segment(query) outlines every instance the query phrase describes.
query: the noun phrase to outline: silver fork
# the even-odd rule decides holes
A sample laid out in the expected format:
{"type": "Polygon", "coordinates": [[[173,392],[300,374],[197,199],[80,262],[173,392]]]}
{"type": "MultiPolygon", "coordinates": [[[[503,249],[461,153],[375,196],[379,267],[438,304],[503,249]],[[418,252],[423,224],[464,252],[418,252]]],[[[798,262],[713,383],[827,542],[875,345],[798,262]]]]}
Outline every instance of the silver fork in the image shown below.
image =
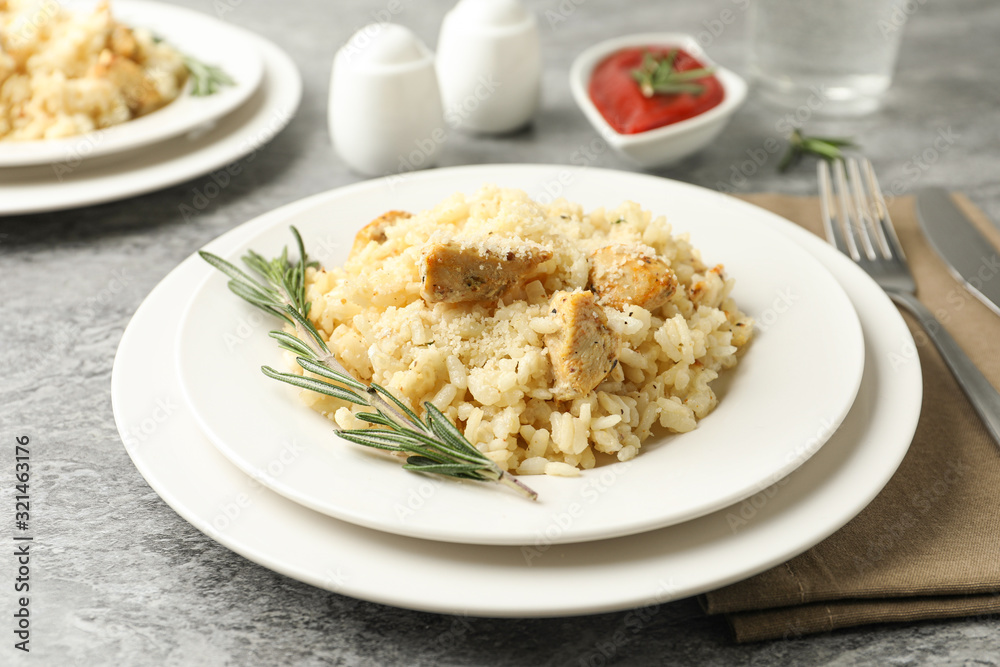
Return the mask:
{"type": "Polygon", "coordinates": [[[895,303],[909,311],[919,322],[935,345],[996,443],[1000,446],[1000,395],[927,308],[916,298],[916,285],[909,268],[903,250],[891,221],[871,164],[867,159],[858,160],[851,158],[846,161],[836,160],[832,168],[824,161],[820,161],[818,169],[821,208],[827,239],[842,252],[848,255],[868,273],[895,303]]]}

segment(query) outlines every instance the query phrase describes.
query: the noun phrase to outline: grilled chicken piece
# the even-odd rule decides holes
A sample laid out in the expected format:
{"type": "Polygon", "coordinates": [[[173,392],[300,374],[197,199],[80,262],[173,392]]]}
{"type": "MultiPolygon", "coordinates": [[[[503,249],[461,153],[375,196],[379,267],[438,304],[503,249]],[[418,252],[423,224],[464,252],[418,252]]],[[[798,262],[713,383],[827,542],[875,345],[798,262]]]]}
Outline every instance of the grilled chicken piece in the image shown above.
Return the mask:
{"type": "Polygon", "coordinates": [[[97,63],[94,67],[94,74],[100,78],[106,78],[122,91],[126,104],[134,116],[139,116],[147,114],[163,106],[166,102],[153,83],[146,75],[141,66],[131,59],[116,55],[106,48],[100,55],[97,63]]]}
{"type": "Polygon", "coordinates": [[[560,291],[553,294],[550,303],[550,312],[559,322],[561,327],[559,331],[545,336],[545,345],[549,353],[556,382],[552,392],[556,400],[570,400],[584,397],[602,382],[605,376],[614,368],[620,344],[619,336],[609,328],[606,314],[591,291],[569,292],[560,291]]]}
{"type": "Polygon", "coordinates": [[[450,303],[492,301],[498,299],[510,289],[520,284],[533,275],[539,264],[551,258],[551,252],[536,244],[520,243],[517,247],[505,246],[500,241],[473,246],[468,246],[453,241],[430,245],[425,252],[421,269],[422,297],[429,303],[445,302],[450,303]]]}
{"type": "Polygon", "coordinates": [[[666,303],[677,289],[678,281],[666,261],[656,255],[651,248],[637,244],[628,245],[618,244],[603,247],[591,254],[590,261],[590,282],[593,289],[599,296],[602,304],[619,309],[630,303],[651,310],[666,303]]]}
{"type": "Polygon", "coordinates": [[[371,241],[381,245],[387,238],[385,231],[399,220],[413,217],[410,213],[403,211],[391,210],[370,222],[357,233],[350,252],[349,259],[360,253],[371,241]]]}
{"type": "Polygon", "coordinates": [[[135,60],[137,53],[137,43],[131,30],[127,26],[120,24],[116,24],[112,30],[108,40],[108,46],[115,55],[135,60]]]}

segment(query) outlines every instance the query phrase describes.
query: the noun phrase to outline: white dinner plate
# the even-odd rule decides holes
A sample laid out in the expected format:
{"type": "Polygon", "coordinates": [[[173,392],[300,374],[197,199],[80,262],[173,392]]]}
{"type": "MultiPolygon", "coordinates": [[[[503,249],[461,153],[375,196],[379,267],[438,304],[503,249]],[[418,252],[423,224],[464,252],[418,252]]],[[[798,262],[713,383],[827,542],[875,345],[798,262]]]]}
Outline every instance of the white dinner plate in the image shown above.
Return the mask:
{"type": "MultiPolygon", "coordinates": [[[[146,28],[181,52],[207,64],[221,67],[234,81],[235,85],[222,87],[214,95],[197,97],[192,95],[190,80],[181,95],[162,109],[122,124],[63,139],[11,142],[0,142],[0,168],[48,164],[57,173],[74,168],[81,160],[132,150],[205,127],[245,103],[260,85],[264,67],[255,41],[248,32],[201,13],[175,6],[140,0],[113,0],[111,7],[115,20],[134,28],[146,28]]],[[[62,5],[72,12],[90,12],[96,4],[96,0],[72,0],[62,5]]]]}
{"type": "MultiPolygon", "coordinates": [[[[64,164],[0,169],[0,216],[59,210],[112,201],[164,188],[216,170],[260,149],[288,124],[298,108],[302,90],[301,77],[292,59],[274,44],[247,31],[240,31],[262,62],[263,71],[261,84],[245,103],[200,131],[187,133],[137,150],[64,164]]],[[[197,202],[193,194],[189,207],[196,211],[197,202]]],[[[206,191],[218,184],[214,182],[201,188],[206,191]]]]}
{"type": "MultiPolygon", "coordinates": [[[[210,440],[237,466],[271,489],[303,505],[342,520],[400,535],[474,544],[567,543],[621,536],[661,527],[706,514],[758,492],[795,469],[821,446],[848,412],[860,383],[864,359],[863,336],[850,300],[829,272],[797,244],[730,211],[706,204],[703,192],[673,181],[616,174],[578,196],[587,211],[599,206],[613,207],[629,199],[667,218],[676,233],[687,232],[709,266],[721,262],[736,281],[733,298],[760,326],[736,369],[722,373],[723,394],[718,407],[691,432],[679,436],[656,430],[633,461],[598,467],[573,478],[542,476],[520,478],[540,495],[536,503],[495,486],[434,478],[401,471],[400,461],[338,439],[329,421],[300,403],[296,389],[263,376],[261,365],[285,369],[284,355],[266,331],[281,327],[229,292],[225,275],[204,264],[205,281],[192,296],[180,330],[177,360],[186,400],[210,440]],[[303,463],[273,474],[271,469],[292,441],[301,450],[303,463]]],[[[533,191],[542,184],[540,169],[464,167],[427,172],[392,183],[380,179],[327,193],[306,209],[292,208],[284,215],[268,216],[269,224],[246,223],[256,232],[228,258],[236,264],[249,247],[271,258],[292,240],[288,226],[297,226],[309,251],[322,253],[321,264],[335,266],[345,262],[355,231],[388,209],[422,211],[457,191],[471,193],[486,182],[533,191]]]]}
{"type": "MultiPolygon", "coordinates": [[[[148,351],[170,349],[177,343],[177,321],[189,296],[202,279],[201,260],[193,255],[166,278],[140,307],[122,338],[113,370],[112,391],[116,421],[129,455],[154,490],[185,519],[215,540],[251,560],[300,581],[367,600],[427,611],[486,616],[551,616],[602,612],[681,598],[723,586],[784,562],[830,535],[861,511],[885,485],[906,453],[918,420],[921,398],[921,375],[912,337],[889,299],[859,268],[817,238],[773,214],[720,194],[692,187],[709,207],[730,211],[753,225],[781,231],[809,250],[842,283],[860,318],[866,341],[865,373],[856,403],[838,431],[808,462],[768,489],[736,505],[678,525],[623,538],[581,544],[521,547],[459,545],[397,536],[352,525],[312,511],[271,492],[230,464],[204,437],[183,401],[172,358],[148,351]]],[[[594,170],[577,173],[565,195],[575,199],[611,177],[650,182],[651,178],[594,170]]],[[[233,253],[255,232],[242,227],[213,242],[208,249],[221,254],[233,253]]],[[[275,467],[302,463],[293,447],[275,467]]],[[[559,173],[560,168],[522,166],[536,174],[559,173]]],[[[306,200],[295,205],[305,211],[313,202],[306,200]]]]}

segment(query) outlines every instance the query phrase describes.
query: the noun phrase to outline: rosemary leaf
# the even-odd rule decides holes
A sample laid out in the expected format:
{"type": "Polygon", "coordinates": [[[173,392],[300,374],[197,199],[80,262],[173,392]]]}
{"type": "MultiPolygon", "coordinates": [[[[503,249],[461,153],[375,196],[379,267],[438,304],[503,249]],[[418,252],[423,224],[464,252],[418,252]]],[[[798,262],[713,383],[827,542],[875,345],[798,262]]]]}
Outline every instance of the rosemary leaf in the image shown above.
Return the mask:
{"type": "Polygon", "coordinates": [[[230,281],[226,284],[234,294],[262,308],[272,308],[273,298],[257,289],[237,281],[230,281]]]}
{"type": "Polygon", "coordinates": [[[259,287],[234,280],[231,280],[226,284],[233,293],[242,298],[248,298],[244,295],[250,295],[263,304],[266,305],[270,312],[276,312],[276,315],[289,322],[294,323],[284,314],[280,298],[268,290],[259,288],[259,287]]]}
{"type": "MultiPolygon", "coordinates": [[[[356,443],[363,439],[367,442],[378,442],[384,445],[396,447],[401,451],[408,452],[414,455],[423,456],[437,464],[445,464],[454,463],[448,456],[425,447],[401,433],[390,430],[374,429],[366,429],[364,430],[342,430],[337,433],[347,439],[353,439],[356,443]]],[[[481,464],[476,464],[481,468],[481,464]]]]}
{"type": "Polygon", "coordinates": [[[206,251],[199,251],[199,256],[208,263],[232,279],[252,286],[256,286],[262,290],[267,289],[237,267],[218,256],[206,251]]]}
{"type": "Polygon", "coordinates": [[[390,446],[400,451],[410,451],[413,447],[412,440],[408,438],[404,435],[394,431],[385,429],[342,429],[338,431],[338,435],[346,439],[363,440],[367,442],[376,442],[386,446],[390,446]]]}
{"type": "Polygon", "coordinates": [[[704,78],[713,74],[714,70],[710,68],[698,68],[696,69],[673,72],[670,76],[671,80],[679,82],[688,81],[701,78],[704,78]]]}
{"type": "Polygon", "coordinates": [[[784,172],[801,161],[804,155],[812,155],[830,161],[844,158],[842,149],[858,146],[850,139],[846,138],[814,137],[805,135],[798,129],[794,129],[789,137],[789,147],[778,166],[778,172],[784,172]]]}
{"type": "Polygon", "coordinates": [[[386,389],[377,383],[371,383],[371,389],[386,397],[393,403],[413,422],[420,425],[423,429],[424,424],[416,414],[407,406],[386,389]]]}
{"type": "Polygon", "coordinates": [[[290,305],[286,305],[285,311],[292,317],[296,324],[306,331],[315,342],[319,350],[328,354],[329,350],[326,344],[315,328],[304,315],[297,311],[290,305]]]}
{"type": "Polygon", "coordinates": [[[218,67],[204,63],[189,55],[184,55],[183,60],[184,64],[192,78],[192,96],[208,96],[216,93],[223,86],[232,86],[236,83],[225,71],[218,67]]]}
{"type": "Polygon", "coordinates": [[[433,433],[443,440],[447,442],[454,448],[465,452],[474,456],[483,456],[483,454],[473,448],[473,453],[466,448],[464,435],[455,428],[447,418],[443,416],[434,405],[426,402],[427,418],[428,424],[433,433]]]}
{"type": "Polygon", "coordinates": [[[360,405],[369,405],[355,393],[337,386],[311,378],[300,376],[295,374],[279,372],[268,366],[262,366],[262,372],[269,377],[303,389],[309,390],[360,405]]]}
{"type": "Polygon", "coordinates": [[[802,144],[802,150],[830,160],[837,159],[843,155],[839,147],[819,140],[811,139],[805,139],[802,144]]]}
{"type": "Polygon", "coordinates": [[[703,85],[693,81],[713,75],[715,70],[711,67],[704,67],[682,71],[676,70],[674,67],[678,53],[676,49],[671,49],[666,56],[659,59],[651,53],[645,53],[641,66],[631,72],[631,76],[637,83],[644,97],[650,98],[657,94],[672,94],[683,93],[700,94],[705,89],[703,85]]]}
{"type": "Polygon", "coordinates": [[[703,91],[703,86],[695,83],[670,82],[656,85],[652,88],[654,93],[663,94],[669,94],[688,93],[697,94],[703,91]]]}
{"type": "Polygon", "coordinates": [[[811,137],[812,140],[821,142],[838,147],[855,147],[856,145],[852,140],[844,138],[818,137],[811,137]]]}
{"type": "Polygon", "coordinates": [[[363,421],[372,423],[388,427],[394,426],[395,422],[378,413],[365,412],[355,413],[355,417],[363,421]]]}
{"type": "Polygon", "coordinates": [[[299,356],[311,356],[314,352],[306,345],[293,336],[282,331],[272,331],[268,334],[278,341],[279,347],[294,353],[299,356]]]}
{"type": "Polygon", "coordinates": [[[297,358],[298,365],[310,372],[346,385],[355,389],[362,391],[367,391],[365,385],[352,377],[302,357],[297,358]]]}
{"type": "Polygon", "coordinates": [[[477,472],[480,466],[473,464],[435,464],[411,463],[409,459],[403,466],[404,469],[421,472],[453,475],[456,473],[464,473],[477,472]]]}
{"type": "Polygon", "coordinates": [[[404,428],[397,431],[412,440],[421,442],[430,449],[436,450],[444,454],[470,462],[475,462],[480,464],[489,463],[489,459],[484,455],[476,450],[476,456],[471,456],[458,450],[452,448],[432,435],[425,432],[407,428],[404,428]]]}
{"type": "Polygon", "coordinates": [[[338,436],[352,443],[368,447],[397,452],[403,452],[404,450],[398,446],[387,444],[377,438],[373,438],[367,434],[355,433],[346,432],[342,430],[337,431],[338,436]]]}

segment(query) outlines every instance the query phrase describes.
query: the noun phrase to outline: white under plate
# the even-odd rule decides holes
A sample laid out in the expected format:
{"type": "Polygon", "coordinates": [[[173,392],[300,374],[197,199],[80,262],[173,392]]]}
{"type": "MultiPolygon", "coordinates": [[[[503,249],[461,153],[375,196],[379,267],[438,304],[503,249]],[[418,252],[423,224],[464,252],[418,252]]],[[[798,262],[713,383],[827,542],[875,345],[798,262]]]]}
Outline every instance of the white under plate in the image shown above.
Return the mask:
{"type": "MultiPolygon", "coordinates": [[[[829,536],[863,509],[886,484],[906,452],[917,423],[921,399],[921,377],[918,359],[899,352],[913,347],[912,337],[889,299],[859,268],[815,237],[773,214],[718,194],[701,190],[706,205],[726,209],[753,225],[782,231],[807,249],[840,280],[859,315],[865,335],[866,357],[864,376],[855,406],[829,442],[798,470],[765,491],[737,505],[685,523],[629,537],[582,544],[520,547],[458,545],[396,536],[351,525],[307,509],[267,490],[233,466],[202,436],[183,400],[171,358],[148,351],[171,349],[176,343],[178,318],[202,275],[201,259],[190,257],[158,286],[139,309],[123,337],[114,365],[112,391],[116,420],[128,453],[154,490],[183,517],[221,544],[268,568],[307,583],[367,600],[427,611],[487,616],[551,616],[609,611],[685,597],[723,586],[783,562],[829,536]]],[[[577,200],[610,177],[627,177],[611,171],[578,172],[566,195],[577,200]]],[[[213,252],[234,253],[254,232],[243,227],[212,244],[213,252]]],[[[294,465],[294,458],[276,462],[276,467],[294,465]]],[[[649,177],[632,176],[640,186],[649,177]]]]}
{"type": "MultiPolygon", "coordinates": [[[[247,101],[261,83],[263,66],[256,42],[248,32],[198,12],[174,6],[141,0],[113,0],[112,15],[118,21],[133,28],[145,28],[171,45],[183,54],[191,56],[204,63],[220,67],[234,80],[235,85],[222,87],[214,95],[197,97],[192,95],[190,80],[181,95],[166,106],[148,115],[112,127],[61,139],[14,142],[0,142],[0,167],[16,167],[49,164],[57,174],[75,168],[81,160],[132,150],[199,129],[229,113],[247,101]]],[[[82,13],[93,11],[95,0],[76,0],[63,3],[69,11],[82,13]]]]}
{"type": "MultiPolygon", "coordinates": [[[[301,77],[292,59],[272,43],[247,31],[239,31],[263,62],[262,83],[246,102],[202,131],[193,132],[134,151],[84,160],[78,164],[53,165],[0,169],[0,216],[59,210],[112,201],[168,187],[223,167],[246,155],[259,150],[289,123],[298,108],[302,90],[301,77]],[[70,168],[56,170],[55,166],[70,168]]],[[[196,201],[188,204],[194,210],[196,201]]]]}
{"type": "MultiPolygon", "coordinates": [[[[598,467],[573,478],[534,476],[521,478],[540,495],[534,504],[500,487],[416,475],[401,470],[399,461],[337,438],[329,421],[300,403],[298,390],[265,377],[260,366],[285,367],[283,354],[266,332],[281,326],[233,295],[226,287],[227,277],[204,264],[205,281],[192,296],[180,330],[177,358],[184,395],[204,433],[234,464],[272,490],[310,508],[346,521],[400,535],[473,544],[567,543],[615,537],[658,528],[712,512],[758,492],[794,470],[822,445],[848,412],[859,386],[864,362],[863,338],[855,311],[834,277],[799,245],[718,203],[707,191],[663,179],[612,172],[595,188],[588,188],[573,198],[589,210],[631,199],[657,214],[666,214],[676,233],[687,232],[709,266],[722,262],[737,284],[732,296],[743,310],[758,320],[760,329],[736,368],[722,374],[723,394],[718,407],[692,432],[678,436],[656,431],[633,461],[598,467]],[[274,467],[291,446],[300,456],[294,465],[274,467]]],[[[461,167],[424,172],[395,183],[377,180],[310,198],[308,207],[287,207],[245,225],[251,232],[246,242],[226,257],[236,264],[249,247],[271,258],[292,240],[288,227],[293,224],[302,233],[307,251],[328,267],[344,263],[356,230],[388,209],[422,211],[457,191],[473,192],[486,182],[533,191],[541,183],[545,168],[461,167]]]]}

